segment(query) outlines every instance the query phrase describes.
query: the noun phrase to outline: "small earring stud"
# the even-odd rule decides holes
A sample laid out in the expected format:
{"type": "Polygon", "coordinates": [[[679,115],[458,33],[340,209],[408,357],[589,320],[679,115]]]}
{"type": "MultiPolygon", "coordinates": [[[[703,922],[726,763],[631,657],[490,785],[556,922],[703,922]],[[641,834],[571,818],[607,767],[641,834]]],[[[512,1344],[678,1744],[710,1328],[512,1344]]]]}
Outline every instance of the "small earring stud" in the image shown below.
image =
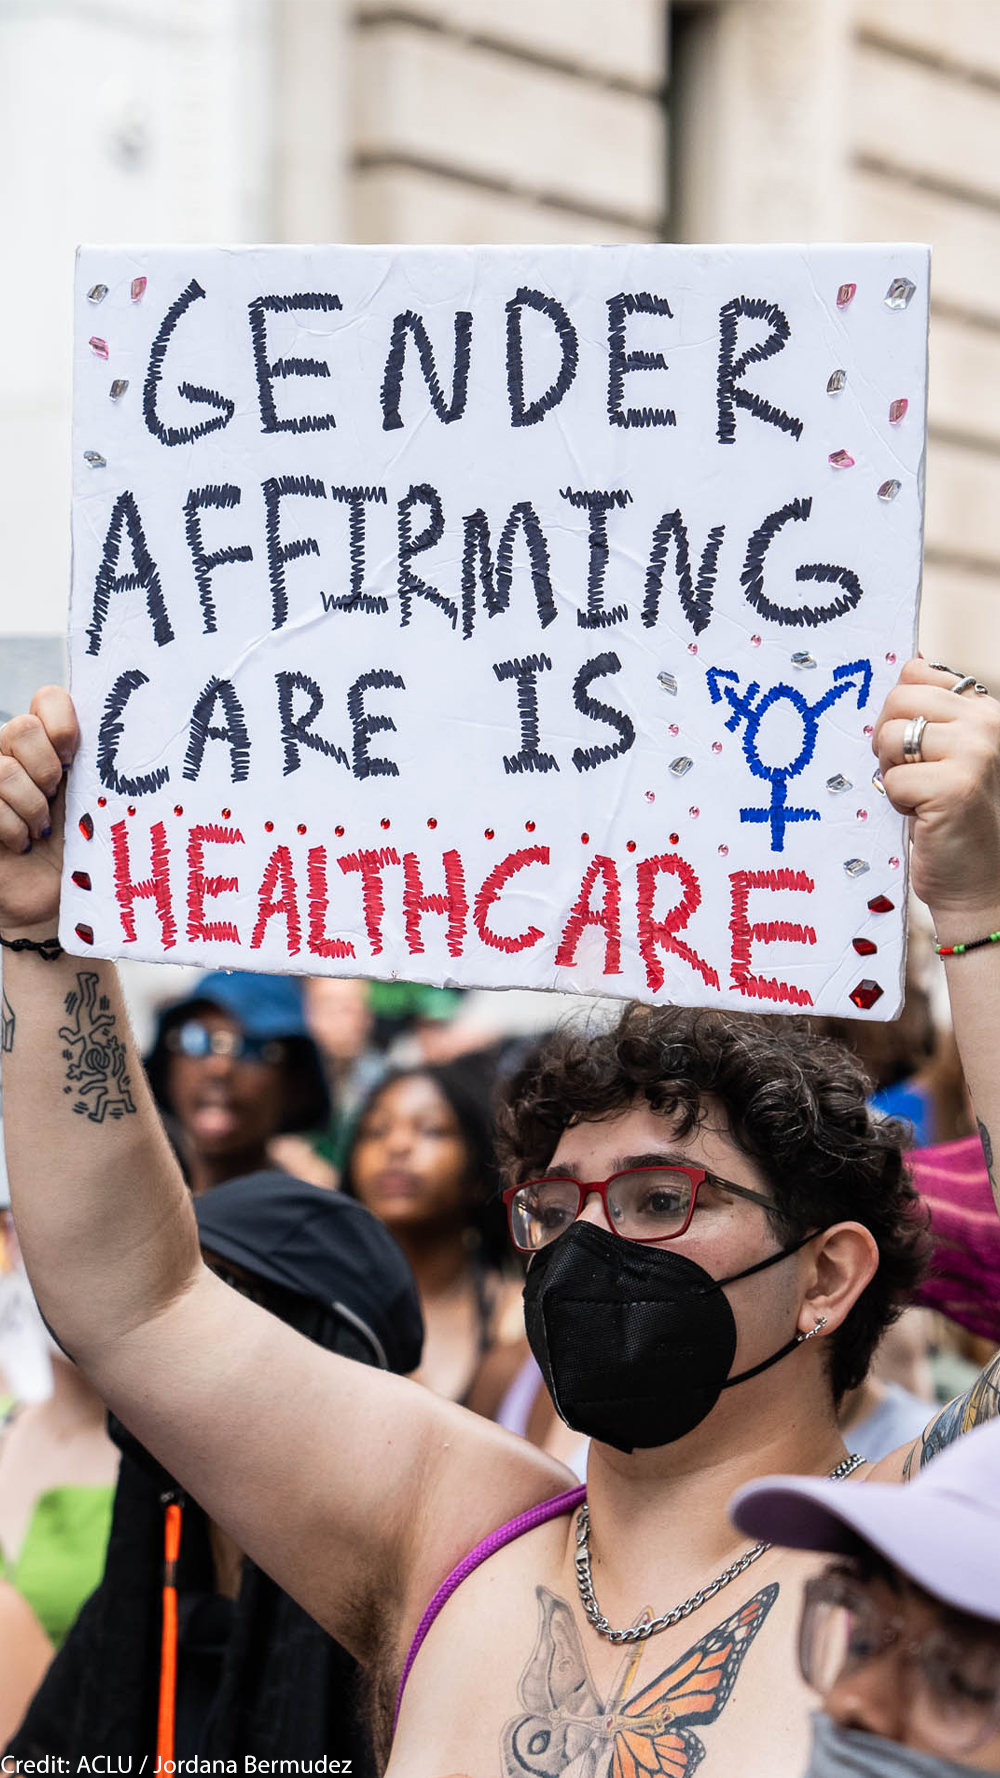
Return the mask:
{"type": "Polygon", "coordinates": [[[806,1333],[799,1333],[797,1337],[797,1343],[805,1343],[812,1339],[824,1329],[827,1324],[827,1317],[821,1316],[813,1328],[806,1333]]]}

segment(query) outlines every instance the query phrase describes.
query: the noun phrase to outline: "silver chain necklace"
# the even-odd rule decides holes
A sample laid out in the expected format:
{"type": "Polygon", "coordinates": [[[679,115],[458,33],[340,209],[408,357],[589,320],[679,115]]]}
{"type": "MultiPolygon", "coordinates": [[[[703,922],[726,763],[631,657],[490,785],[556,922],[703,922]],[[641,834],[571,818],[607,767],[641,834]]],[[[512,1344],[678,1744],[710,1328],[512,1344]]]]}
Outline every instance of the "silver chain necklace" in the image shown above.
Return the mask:
{"type": "MultiPolygon", "coordinates": [[[[667,1613],[648,1622],[621,1629],[614,1629],[600,1610],[594,1591],[589,1544],[590,1523],[588,1506],[584,1502],[579,1509],[576,1534],[577,1548],[575,1563],[580,1601],[588,1620],[599,1634],[614,1644],[639,1642],[685,1619],[743,1573],[772,1547],[769,1542],[760,1542],[748,1550],[704,1588],[699,1589],[683,1602],[667,1613]]],[[[860,1454],[852,1454],[841,1461],[829,1474],[829,1479],[837,1481],[850,1475],[867,1460],[860,1454]]]]}

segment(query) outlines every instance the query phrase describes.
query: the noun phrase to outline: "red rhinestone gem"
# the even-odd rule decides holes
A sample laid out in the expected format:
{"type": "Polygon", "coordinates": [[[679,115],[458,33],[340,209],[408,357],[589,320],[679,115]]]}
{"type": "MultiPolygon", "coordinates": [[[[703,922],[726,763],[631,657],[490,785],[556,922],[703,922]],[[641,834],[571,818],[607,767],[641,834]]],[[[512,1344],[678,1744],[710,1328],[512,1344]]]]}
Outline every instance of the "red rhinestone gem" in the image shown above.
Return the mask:
{"type": "Polygon", "coordinates": [[[581,842],[585,845],[590,844],[590,838],[589,833],[585,832],[581,834],[581,842]]]}
{"type": "Polygon", "coordinates": [[[85,944],[92,945],[94,941],[94,935],[92,927],[82,923],[78,923],[75,927],[75,933],[85,944]]]}
{"type": "Polygon", "coordinates": [[[231,811],[228,807],[221,809],[221,815],[223,819],[227,820],[231,818],[231,811]]]}
{"type": "Polygon", "coordinates": [[[851,992],[849,998],[859,1009],[868,1010],[882,997],[883,991],[879,984],[870,978],[863,978],[851,992]]]}
{"type": "Polygon", "coordinates": [[[89,892],[92,887],[91,879],[89,874],[82,870],[77,870],[72,873],[72,882],[78,887],[89,892]]]}
{"type": "Polygon", "coordinates": [[[670,843],[671,845],[675,845],[679,844],[679,834],[675,833],[671,833],[669,837],[670,843]]]}
{"type": "Polygon", "coordinates": [[[388,830],[391,824],[389,818],[382,818],[380,824],[383,830],[388,830]]]}
{"type": "Polygon", "coordinates": [[[877,951],[878,947],[872,940],[862,937],[857,937],[852,941],[854,950],[860,955],[865,956],[874,955],[877,951]]]}
{"type": "Polygon", "coordinates": [[[131,817],[135,816],[136,812],[136,808],[133,804],[127,807],[127,814],[131,817]]]}
{"type": "Polygon", "coordinates": [[[97,800],[99,807],[103,808],[107,806],[107,799],[101,795],[97,800]]]}
{"type": "Polygon", "coordinates": [[[429,829],[436,829],[437,825],[437,819],[433,817],[427,819],[427,825],[429,829]]]}
{"type": "Polygon", "coordinates": [[[492,840],[495,836],[494,830],[492,828],[488,828],[484,831],[484,835],[488,840],[492,840]]]}
{"type": "Polygon", "coordinates": [[[633,839],[626,843],[626,848],[630,853],[636,851],[636,843],[633,839]]]}
{"type": "Polygon", "coordinates": [[[307,825],[303,823],[297,824],[297,833],[300,835],[304,835],[307,831],[307,825]]]}
{"type": "Polygon", "coordinates": [[[338,838],[344,836],[345,830],[343,826],[339,825],[335,827],[335,834],[338,838]]]}
{"type": "Polygon", "coordinates": [[[274,828],[274,822],[269,820],[265,822],[264,827],[265,831],[269,833],[273,832],[274,828]]]}
{"type": "Polygon", "coordinates": [[[880,894],[871,898],[867,903],[868,910],[874,913],[886,913],[894,910],[895,903],[884,894],[880,894]]]}
{"type": "Polygon", "coordinates": [[[530,820],[525,822],[525,830],[528,832],[534,832],[536,825],[534,821],[530,820]]]}
{"type": "Polygon", "coordinates": [[[92,839],[94,831],[94,825],[92,817],[89,813],[84,813],[79,820],[79,830],[84,839],[88,841],[92,839]]]}
{"type": "Polygon", "coordinates": [[[179,817],[183,815],[183,805],[174,805],[174,812],[175,816],[179,817]]]}

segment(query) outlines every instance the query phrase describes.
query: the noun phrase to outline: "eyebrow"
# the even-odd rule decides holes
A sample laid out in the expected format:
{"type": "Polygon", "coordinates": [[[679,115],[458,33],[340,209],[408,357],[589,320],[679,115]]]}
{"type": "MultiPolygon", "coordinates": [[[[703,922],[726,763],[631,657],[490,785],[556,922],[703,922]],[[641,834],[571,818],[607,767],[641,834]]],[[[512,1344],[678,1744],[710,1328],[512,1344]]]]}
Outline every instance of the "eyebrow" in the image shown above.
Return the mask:
{"type": "MultiPolygon", "coordinates": [[[[637,1169],[665,1166],[685,1166],[694,1165],[682,1151],[670,1149],[618,1157],[612,1162],[610,1176],[616,1173],[637,1169]]],[[[567,1178],[571,1178],[582,1184],[587,1183],[579,1179],[578,1169],[570,1163],[562,1166],[552,1166],[533,1176],[540,1182],[567,1178]]],[[[716,1175],[706,1168],[705,1172],[707,1176],[714,1179],[716,1175]]]]}

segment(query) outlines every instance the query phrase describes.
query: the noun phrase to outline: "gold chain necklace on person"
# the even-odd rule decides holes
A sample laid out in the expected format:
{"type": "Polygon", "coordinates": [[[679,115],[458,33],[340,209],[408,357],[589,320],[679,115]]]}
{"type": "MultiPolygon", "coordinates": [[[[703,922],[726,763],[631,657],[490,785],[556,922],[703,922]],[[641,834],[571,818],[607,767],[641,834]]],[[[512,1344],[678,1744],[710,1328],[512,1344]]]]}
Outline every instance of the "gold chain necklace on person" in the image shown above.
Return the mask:
{"type": "MultiPolygon", "coordinates": [[[[589,1542],[589,1509],[584,1502],[579,1509],[576,1535],[577,1545],[575,1564],[580,1601],[588,1619],[598,1633],[614,1644],[639,1642],[685,1619],[743,1573],[773,1546],[768,1542],[760,1542],[747,1551],[706,1586],[662,1616],[624,1629],[614,1629],[600,1610],[593,1587],[589,1542]]],[[[850,1475],[867,1460],[862,1455],[852,1454],[841,1461],[829,1474],[828,1479],[837,1481],[850,1475]]]]}

